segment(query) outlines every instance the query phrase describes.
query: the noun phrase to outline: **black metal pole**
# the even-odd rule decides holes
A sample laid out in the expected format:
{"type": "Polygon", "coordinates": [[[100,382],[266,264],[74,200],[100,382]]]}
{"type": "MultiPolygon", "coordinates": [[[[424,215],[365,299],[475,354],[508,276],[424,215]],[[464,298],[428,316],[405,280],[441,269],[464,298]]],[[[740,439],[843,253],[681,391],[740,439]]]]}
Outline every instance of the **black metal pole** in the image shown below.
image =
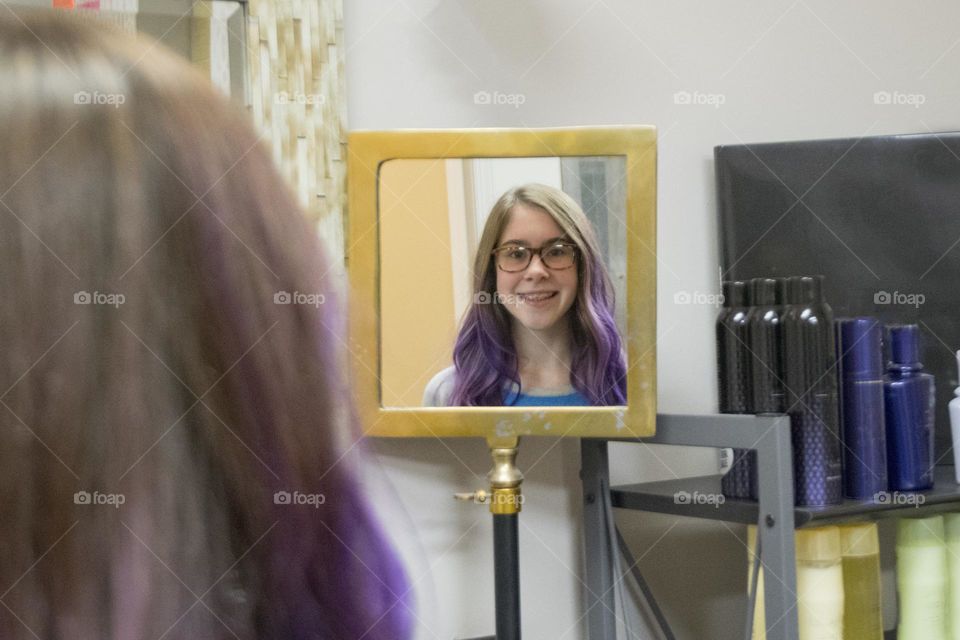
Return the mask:
{"type": "Polygon", "coordinates": [[[495,593],[496,640],[521,640],[519,561],[518,530],[518,514],[493,514],[494,530],[495,593]]]}

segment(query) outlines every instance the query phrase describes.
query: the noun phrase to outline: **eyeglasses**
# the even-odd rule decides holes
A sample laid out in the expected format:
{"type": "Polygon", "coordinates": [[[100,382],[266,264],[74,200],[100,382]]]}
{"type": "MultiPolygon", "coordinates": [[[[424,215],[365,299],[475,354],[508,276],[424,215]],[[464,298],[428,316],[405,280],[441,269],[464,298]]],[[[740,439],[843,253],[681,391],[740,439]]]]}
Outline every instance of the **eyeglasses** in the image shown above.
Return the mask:
{"type": "Polygon", "coordinates": [[[535,249],[521,245],[512,244],[499,247],[492,252],[498,268],[505,272],[513,273],[523,271],[530,265],[533,255],[538,255],[545,266],[553,270],[561,270],[571,268],[576,262],[577,246],[570,243],[558,242],[535,249]]]}

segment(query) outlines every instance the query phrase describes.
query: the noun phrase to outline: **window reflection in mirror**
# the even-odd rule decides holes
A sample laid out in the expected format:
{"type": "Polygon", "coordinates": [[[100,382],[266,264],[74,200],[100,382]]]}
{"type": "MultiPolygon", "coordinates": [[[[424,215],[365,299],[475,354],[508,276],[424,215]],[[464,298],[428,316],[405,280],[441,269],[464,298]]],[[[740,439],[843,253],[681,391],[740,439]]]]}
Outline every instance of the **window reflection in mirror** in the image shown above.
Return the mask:
{"type": "MultiPolygon", "coordinates": [[[[73,0],[74,10],[78,15],[112,23],[122,30],[147,34],[202,68],[217,88],[240,104],[249,105],[245,68],[246,60],[246,36],[244,2],[237,0],[73,0]]],[[[52,0],[5,0],[3,4],[11,8],[54,10],[52,0]]]]}
{"type": "Polygon", "coordinates": [[[625,286],[626,278],[626,188],[624,156],[577,156],[571,157],[436,159],[401,159],[384,162],[379,172],[380,264],[381,398],[384,407],[455,406],[599,406],[626,404],[625,286]]]}

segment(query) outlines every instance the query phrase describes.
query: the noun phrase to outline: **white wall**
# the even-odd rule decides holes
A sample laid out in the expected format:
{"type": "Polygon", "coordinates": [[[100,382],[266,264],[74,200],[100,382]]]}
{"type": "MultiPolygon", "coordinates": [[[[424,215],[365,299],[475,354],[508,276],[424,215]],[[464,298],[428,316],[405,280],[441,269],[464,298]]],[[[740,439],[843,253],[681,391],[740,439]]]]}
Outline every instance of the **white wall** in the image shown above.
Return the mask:
{"type": "MultiPolygon", "coordinates": [[[[712,306],[673,304],[676,292],[716,293],[718,271],[712,153],[713,145],[957,129],[960,124],[960,4],[940,0],[913,4],[888,1],[667,2],[542,0],[346,0],[348,123],[354,129],[473,127],[526,127],[632,123],[659,126],[658,335],[660,412],[710,413],[716,403],[712,306]],[[920,107],[873,104],[876,91],[922,94],[925,101],[920,107]],[[677,104],[674,94],[684,91],[716,104],[677,104]],[[502,97],[503,104],[477,104],[473,95],[483,90],[502,97]]],[[[376,443],[381,461],[417,527],[420,543],[433,562],[433,595],[425,588],[427,638],[464,638],[493,633],[490,524],[483,507],[452,503],[451,492],[479,488],[489,463],[482,441],[427,441],[376,443]]],[[[528,478],[521,536],[525,636],[532,639],[580,638],[577,447],[574,442],[525,441],[519,461],[528,478]]],[[[742,529],[684,519],[620,514],[645,570],[682,639],[735,638],[743,617],[737,589],[744,583],[742,529]]],[[[614,452],[614,481],[687,475],[714,468],[710,452],[633,446],[614,452]]]]}

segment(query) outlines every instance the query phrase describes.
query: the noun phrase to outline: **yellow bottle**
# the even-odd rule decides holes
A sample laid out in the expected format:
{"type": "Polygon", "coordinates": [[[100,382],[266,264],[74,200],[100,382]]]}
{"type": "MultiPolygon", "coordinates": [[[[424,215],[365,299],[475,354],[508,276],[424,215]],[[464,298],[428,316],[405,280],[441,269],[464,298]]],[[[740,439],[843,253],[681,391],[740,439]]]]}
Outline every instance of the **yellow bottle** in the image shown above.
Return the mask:
{"type": "Polygon", "coordinates": [[[844,638],[860,640],[883,640],[880,575],[879,540],[876,523],[861,524],[845,525],[840,527],[844,592],[844,616],[843,620],[844,638]]]}
{"type": "Polygon", "coordinates": [[[797,587],[799,634],[800,640],[843,640],[844,589],[840,534],[837,526],[796,530],[797,587]]]}
{"type": "MultiPolygon", "coordinates": [[[[757,594],[754,614],[752,640],[766,640],[764,600],[764,593],[763,570],[761,568],[758,574],[757,587],[757,594]]],[[[748,525],[748,592],[752,589],[753,571],[755,564],[758,560],[756,556],[757,544],[757,527],[754,525],[748,525]]]]}

